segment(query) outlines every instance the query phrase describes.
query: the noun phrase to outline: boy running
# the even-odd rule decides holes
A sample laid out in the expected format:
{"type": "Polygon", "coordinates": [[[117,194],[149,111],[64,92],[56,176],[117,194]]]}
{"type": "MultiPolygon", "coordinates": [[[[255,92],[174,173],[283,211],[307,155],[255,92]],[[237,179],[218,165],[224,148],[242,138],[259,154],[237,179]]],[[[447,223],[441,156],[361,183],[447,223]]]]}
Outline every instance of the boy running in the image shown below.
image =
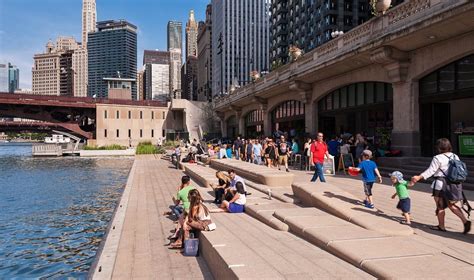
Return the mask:
{"type": "Polygon", "coordinates": [[[371,150],[364,150],[362,153],[362,160],[357,168],[353,168],[359,172],[362,172],[363,181],[366,198],[364,201],[364,206],[373,210],[374,206],[372,195],[372,189],[377,177],[379,179],[379,183],[382,183],[382,178],[375,162],[371,160],[372,154],[371,150]]]}

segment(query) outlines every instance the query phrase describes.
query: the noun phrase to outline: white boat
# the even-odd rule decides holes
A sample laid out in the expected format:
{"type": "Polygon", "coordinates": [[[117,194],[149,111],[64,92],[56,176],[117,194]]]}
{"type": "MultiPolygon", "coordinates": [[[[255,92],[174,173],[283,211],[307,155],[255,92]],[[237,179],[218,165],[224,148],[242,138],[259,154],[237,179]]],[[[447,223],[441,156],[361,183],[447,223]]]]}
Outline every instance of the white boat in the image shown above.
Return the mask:
{"type": "Polygon", "coordinates": [[[63,135],[55,134],[54,134],[50,137],[45,137],[44,143],[56,143],[61,144],[66,143],[70,143],[70,138],[63,135]]]}

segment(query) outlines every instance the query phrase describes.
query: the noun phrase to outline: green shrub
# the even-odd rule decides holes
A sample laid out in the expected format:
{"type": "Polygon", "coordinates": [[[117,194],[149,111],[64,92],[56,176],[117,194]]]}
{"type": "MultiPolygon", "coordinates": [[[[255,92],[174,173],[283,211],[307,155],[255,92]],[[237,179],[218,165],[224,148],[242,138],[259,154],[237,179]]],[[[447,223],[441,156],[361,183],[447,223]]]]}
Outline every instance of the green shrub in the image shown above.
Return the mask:
{"type": "Polygon", "coordinates": [[[97,147],[99,146],[84,146],[83,150],[123,150],[127,149],[127,147],[116,144],[112,144],[112,145],[103,146],[97,147]]]}
{"type": "Polygon", "coordinates": [[[136,149],[136,154],[161,154],[165,153],[165,149],[162,147],[158,147],[154,145],[150,142],[142,142],[140,143],[139,143],[136,149]]]}

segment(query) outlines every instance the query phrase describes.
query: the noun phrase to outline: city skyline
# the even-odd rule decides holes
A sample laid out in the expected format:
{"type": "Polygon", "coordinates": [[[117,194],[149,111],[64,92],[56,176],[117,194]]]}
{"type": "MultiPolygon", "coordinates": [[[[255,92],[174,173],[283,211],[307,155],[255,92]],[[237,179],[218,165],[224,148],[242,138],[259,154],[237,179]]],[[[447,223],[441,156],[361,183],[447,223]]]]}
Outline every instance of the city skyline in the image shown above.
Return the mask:
{"type": "MultiPolygon", "coordinates": [[[[77,41],[81,41],[82,25],[81,13],[82,7],[82,0],[73,0],[66,6],[59,6],[60,0],[45,0],[41,2],[30,0],[22,0],[12,1],[8,0],[0,2],[0,53],[0,61],[9,62],[19,67],[21,75],[20,82],[20,88],[32,88],[32,77],[31,69],[34,63],[33,57],[34,53],[41,53],[49,39],[55,40],[59,36],[73,36],[77,41]],[[20,17],[20,13],[23,20],[21,25],[5,19],[20,17]],[[25,6],[30,7],[25,10],[25,6]]],[[[122,19],[132,22],[138,26],[137,68],[141,69],[144,49],[150,49],[167,50],[167,23],[171,20],[185,22],[188,18],[190,9],[195,10],[197,22],[204,19],[206,6],[210,0],[181,0],[178,6],[175,1],[171,0],[150,1],[146,0],[120,0],[114,1],[96,0],[97,6],[97,20],[122,19]]]]}

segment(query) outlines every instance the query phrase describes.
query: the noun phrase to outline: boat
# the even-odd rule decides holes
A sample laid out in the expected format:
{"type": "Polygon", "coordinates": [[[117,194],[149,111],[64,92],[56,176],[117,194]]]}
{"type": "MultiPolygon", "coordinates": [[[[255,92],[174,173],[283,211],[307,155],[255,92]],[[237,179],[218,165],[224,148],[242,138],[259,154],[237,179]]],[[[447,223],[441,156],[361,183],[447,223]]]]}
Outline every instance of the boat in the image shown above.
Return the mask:
{"type": "Polygon", "coordinates": [[[64,137],[66,136],[58,134],[54,134],[50,137],[45,137],[44,142],[46,143],[55,144],[59,144],[70,143],[70,141],[71,141],[69,137],[64,137]]]}

